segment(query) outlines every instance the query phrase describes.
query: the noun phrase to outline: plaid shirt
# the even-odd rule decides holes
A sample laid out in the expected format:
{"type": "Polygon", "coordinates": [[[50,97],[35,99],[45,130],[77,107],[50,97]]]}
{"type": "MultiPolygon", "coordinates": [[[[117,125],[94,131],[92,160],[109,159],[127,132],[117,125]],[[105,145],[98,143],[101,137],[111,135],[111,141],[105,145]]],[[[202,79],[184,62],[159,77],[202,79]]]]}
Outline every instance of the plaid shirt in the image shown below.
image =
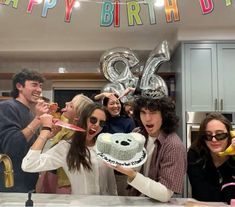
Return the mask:
{"type": "Polygon", "coordinates": [[[149,177],[157,182],[159,182],[164,185],[169,189],[176,193],[182,193],[184,180],[184,175],[186,174],[187,164],[187,156],[186,149],[183,144],[179,137],[178,137],[176,133],[172,133],[168,135],[164,134],[165,133],[160,133],[159,137],[155,142],[155,147],[152,155],[151,162],[149,170],[149,177]]]}
{"type": "MultiPolygon", "coordinates": [[[[160,133],[159,137],[155,140],[154,144],[155,144],[154,150],[151,157],[147,157],[151,160],[148,175],[149,178],[166,186],[166,188],[176,193],[182,193],[184,180],[184,177],[186,173],[187,163],[187,156],[186,149],[183,144],[179,137],[178,137],[176,133],[172,133],[168,135],[164,134],[165,133],[160,133]]],[[[140,192],[133,188],[130,188],[130,195],[136,195],[134,196],[140,195],[140,192]]],[[[139,173],[143,173],[143,165],[139,173]]]]}

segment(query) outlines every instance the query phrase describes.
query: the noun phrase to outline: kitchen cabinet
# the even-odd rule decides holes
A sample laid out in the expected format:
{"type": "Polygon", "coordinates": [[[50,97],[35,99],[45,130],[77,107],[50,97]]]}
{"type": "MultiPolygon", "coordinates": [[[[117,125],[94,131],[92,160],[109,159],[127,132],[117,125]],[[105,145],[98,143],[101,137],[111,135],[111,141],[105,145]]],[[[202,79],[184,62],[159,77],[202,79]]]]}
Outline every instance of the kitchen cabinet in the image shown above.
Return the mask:
{"type": "Polygon", "coordinates": [[[212,111],[235,112],[235,97],[234,93],[235,87],[235,80],[233,80],[235,76],[235,42],[223,42],[219,41],[215,42],[192,41],[190,42],[181,42],[172,55],[171,60],[172,68],[175,73],[175,78],[176,86],[175,84],[176,112],[180,119],[179,128],[177,132],[182,139],[185,144],[186,142],[186,112],[207,111],[212,111]]]}
{"type": "Polygon", "coordinates": [[[235,111],[235,97],[233,93],[235,86],[235,81],[233,80],[235,76],[235,44],[221,44],[223,43],[199,44],[195,43],[195,44],[186,43],[184,46],[185,66],[184,70],[185,74],[185,91],[186,111],[235,111]]]}
{"type": "Polygon", "coordinates": [[[235,44],[217,44],[218,62],[218,81],[219,85],[218,90],[218,94],[220,106],[219,110],[226,111],[230,111],[234,112],[235,110],[235,97],[234,93],[235,87],[235,44]]]}
{"type": "MultiPolygon", "coordinates": [[[[225,42],[217,41],[218,42],[193,41],[187,42],[181,42],[173,53],[171,58],[172,68],[175,73],[175,77],[176,87],[175,91],[176,95],[176,113],[180,119],[179,122],[179,126],[177,133],[181,138],[186,147],[187,139],[187,135],[186,133],[187,129],[186,125],[187,121],[187,112],[208,111],[220,111],[227,112],[225,111],[235,112],[235,97],[234,93],[235,87],[235,80],[233,80],[235,76],[235,42],[225,42]]],[[[190,188],[185,180],[184,191],[184,196],[187,196],[190,188]]]]}

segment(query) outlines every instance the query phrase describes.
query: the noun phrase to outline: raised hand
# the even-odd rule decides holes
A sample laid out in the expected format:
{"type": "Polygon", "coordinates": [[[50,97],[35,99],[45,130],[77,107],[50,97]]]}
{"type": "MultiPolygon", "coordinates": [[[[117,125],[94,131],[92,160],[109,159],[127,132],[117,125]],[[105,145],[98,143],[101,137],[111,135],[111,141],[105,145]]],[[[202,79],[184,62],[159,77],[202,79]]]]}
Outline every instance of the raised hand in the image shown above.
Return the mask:
{"type": "Polygon", "coordinates": [[[40,99],[35,106],[35,115],[39,117],[43,114],[48,113],[49,111],[49,104],[44,101],[40,99]]]}
{"type": "Polygon", "coordinates": [[[230,134],[232,138],[231,143],[231,145],[224,151],[223,152],[219,152],[219,155],[222,156],[231,155],[235,155],[235,131],[230,131],[230,134]]]}

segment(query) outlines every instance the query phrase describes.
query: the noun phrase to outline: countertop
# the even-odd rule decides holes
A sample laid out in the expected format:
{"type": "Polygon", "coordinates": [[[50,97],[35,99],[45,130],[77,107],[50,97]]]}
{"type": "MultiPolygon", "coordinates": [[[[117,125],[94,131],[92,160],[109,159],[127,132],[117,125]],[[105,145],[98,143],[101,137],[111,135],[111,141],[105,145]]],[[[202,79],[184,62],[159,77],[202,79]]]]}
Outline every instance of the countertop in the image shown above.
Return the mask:
{"type": "MultiPolygon", "coordinates": [[[[126,206],[162,206],[167,207],[165,206],[173,207],[171,206],[178,207],[182,206],[193,207],[206,207],[217,206],[217,207],[230,206],[223,203],[218,203],[200,202],[193,199],[176,198],[172,198],[169,203],[161,203],[152,199],[145,197],[139,197],[117,196],[85,196],[71,195],[49,194],[36,194],[32,194],[32,198],[35,207],[39,207],[54,206],[58,207],[67,206],[126,206]]],[[[28,196],[26,193],[0,193],[0,207],[6,206],[9,207],[13,206],[24,207],[28,196]]]]}

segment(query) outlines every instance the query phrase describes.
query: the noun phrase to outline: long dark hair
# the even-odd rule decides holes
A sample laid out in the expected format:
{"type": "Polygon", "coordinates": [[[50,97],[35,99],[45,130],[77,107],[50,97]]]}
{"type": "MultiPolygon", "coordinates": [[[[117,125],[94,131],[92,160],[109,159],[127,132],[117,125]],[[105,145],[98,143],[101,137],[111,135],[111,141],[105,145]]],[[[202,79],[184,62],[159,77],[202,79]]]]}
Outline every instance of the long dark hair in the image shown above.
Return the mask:
{"type": "Polygon", "coordinates": [[[207,115],[205,119],[201,122],[199,130],[198,137],[195,139],[190,148],[191,149],[195,151],[199,154],[200,160],[197,161],[197,162],[201,160],[206,161],[209,159],[210,155],[210,151],[206,144],[205,140],[201,136],[205,133],[206,129],[208,123],[213,120],[217,120],[224,124],[229,135],[228,143],[228,147],[231,143],[230,129],[231,130],[232,130],[232,126],[229,120],[219,112],[212,112],[207,115]]]}
{"type": "MultiPolygon", "coordinates": [[[[70,171],[80,170],[81,164],[87,171],[91,170],[91,163],[90,154],[89,150],[86,145],[86,133],[88,132],[77,132],[73,135],[71,145],[67,157],[67,161],[68,167],[70,171]]],[[[77,125],[83,129],[87,129],[87,120],[96,109],[99,109],[105,112],[103,106],[97,103],[91,103],[90,105],[89,103],[81,113],[79,117],[78,123],[77,125]]]]}
{"type": "Polygon", "coordinates": [[[133,114],[136,121],[137,120],[140,127],[141,127],[142,131],[146,137],[147,133],[140,119],[140,112],[142,108],[152,111],[160,111],[162,116],[162,124],[161,129],[164,133],[169,134],[175,131],[178,126],[178,122],[179,120],[175,113],[175,105],[171,99],[167,97],[164,97],[160,99],[156,99],[144,97],[139,96],[134,102],[134,110],[133,114]]]}

